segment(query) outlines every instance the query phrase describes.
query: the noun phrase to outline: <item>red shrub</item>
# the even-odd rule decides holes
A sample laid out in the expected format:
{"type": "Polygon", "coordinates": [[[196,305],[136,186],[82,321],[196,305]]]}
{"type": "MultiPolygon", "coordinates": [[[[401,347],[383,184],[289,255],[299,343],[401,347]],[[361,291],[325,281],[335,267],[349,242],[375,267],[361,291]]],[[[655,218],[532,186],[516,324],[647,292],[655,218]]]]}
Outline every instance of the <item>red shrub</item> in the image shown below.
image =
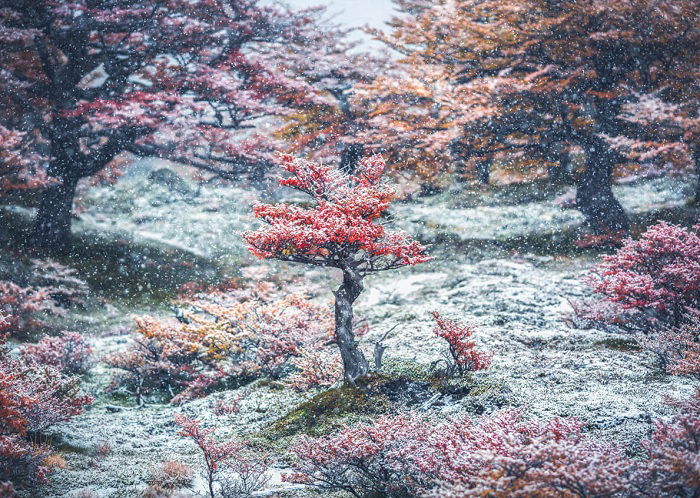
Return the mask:
{"type": "Polygon", "coordinates": [[[624,309],[634,313],[644,329],[666,325],[677,326],[686,321],[688,308],[700,309],[700,234],[700,224],[690,230],[662,222],[651,227],[637,241],[629,240],[613,255],[605,256],[603,262],[595,267],[589,280],[594,292],[607,301],[618,304],[624,309]]]}
{"type": "Polygon", "coordinates": [[[446,319],[440,316],[439,312],[431,312],[436,324],[433,332],[435,335],[444,339],[449,344],[449,354],[445,355],[445,360],[447,365],[446,372],[447,376],[459,375],[463,375],[468,372],[486,369],[491,365],[491,355],[474,349],[476,345],[470,338],[474,331],[472,328],[459,321],[446,319]]]}
{"type": "Polygon", "coordinates": [[[2,323],[0,330],[5,330],[12,334],[23,332],[42,323],[36,317],[41,313],[57,314],[61,311],[51,297],[50,289],[43,287],[22,287],[10,281],[0,281],[0,313],[2,323]]]}
{"type": "Polygon", "coordinates": [[[700,494],[700,389],[687,402],[674,403],[681,411],[669,422],[657,421],[652,439],[643,443],[648,458],[641,467],[636,476],[637,486],[644,491],[646,496],[669,496],[692,497],[700,494]]]}
{"type": "Polygon", "coordinates": [[[436,496],[605,496],[625,491],[628,485],[626,474],[630,463],[617,449],[607,445],[595,443],[581,432],[582,424],[572,419],[554,419],[545,423],[524,421],[519,411],[508,410],[474,420],[468,418],[441,422],[411,414],[383,417],[370,424],[359,424],[333,435],[316,438],[302,437],[291,448],[294,473],[285,479],[327,490],[345,491],[357,497],[381,496],[398,497],[430,494],[436,496]]]}
{"type": "Polygon", "coordinates": [[[668,327],[657,331],[653,331],[640,340],[642,347],[656,355],[660,367],[670,374],[700,377],[700,310],[691,310],[688,314],[688,322],[675,327],[668,327]]]}
{"type": "Polygon", "coordinates": [[[50,469],[46,461],[52,452],[47,445],[34,443],[27,438],[27,434],[39,434],[53,424],[64,421],[81,412],[84,406],[93,401],[90,397],[79,393],[78,379],[63,377],[61,373],[51,367],[27,363],[19,359],[11,357],[5,345],[0,343],[0,479],[44,479],[50,469]]]}
{"type": "Polygon", "coordinates": [[[267,482],[267,467],[262,460],[251,457],[252,453],[242,444],[234,442],[219,442],[211,436],[215,430],[202,428],[198,420],[190,418],[183,414],[175,414],[175,421],[181,428],[179,435],[192,439],[200,450],[203,457],[205,466],[204,473],[210,497],[215,498],[218,492],[223,496],[245,496],[259,489],[267,482]],[[248,494],[243,494],[244,490],[248,494]]]}
{"type": "Polygon", "coordinates": [[[295,389],[299,391],[304,391],[314,388],[323,388],[331,386],[342,379],[343,371],[339,355],[334,352],[310,350],[300,350],[300,356],[293,358],[291,363],[298,370],[288,378],[288,384],[295,389]]]}
{"type": "Polygon", "coordinates": [[[45,337],[37,344],[23,346],[21,352],[24,360],[30,363],[37,363],[51,366],[68,375],[83,374],[87,372],[92,362],[92,348],[78,332],[65,332],[59,337],[45,337]]]}

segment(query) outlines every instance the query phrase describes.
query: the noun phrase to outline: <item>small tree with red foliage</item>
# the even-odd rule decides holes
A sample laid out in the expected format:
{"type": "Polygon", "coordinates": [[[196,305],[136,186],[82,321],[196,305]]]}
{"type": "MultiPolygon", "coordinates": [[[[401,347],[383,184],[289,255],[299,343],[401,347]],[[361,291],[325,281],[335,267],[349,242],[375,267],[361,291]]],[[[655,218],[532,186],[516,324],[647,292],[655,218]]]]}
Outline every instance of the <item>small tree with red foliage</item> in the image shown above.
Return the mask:
{"type": "Polygon", "coordinates": [[[0,331],[7,330],[10,335],[26,331],[36,325],[40,325],[43,323],[37,319],[37,315],[42,313],[59,314],[63,311],[58,308],[51,295],[51,289],[47,287],[37,287],[31,286],[23,287],[11,281],[0,281],[0,316],[5,317],[0,320],[0,331]]]}
{"type": "Polygon", "coordinates": [[[435,335],[444,339],[449,344],[449,351],[445,358],[447,366],[445,374],[448,376],[459,375],[463,375],[468,372],[487,369],[491,364],[491,355],[475,349],[476,344],[469,339],[473,333],[473,329],[460,321],[445,319],[437,312],[435,311],[431,313],[436,323],[436,325],[433,331],[435,335]]]}
{"type": "Polygon", "coordinates": [[[594,268],[593,275],[587,280],[594,292],[607,302],[632,315],[634,321],[628,322],[629,326],[645,331],[666,326],[677,326],[688,321],[690,309],[700,309],[700,225],[687,229],[663,222],[649,228],[638,240],[629,240],[613,255],[604,256],[603,262],[594,268]]]}
{"type": "Polygon", "coordinates": [[[175,421],[181,428],[179,434],[192,440],[201,451],[205,463],[204,476],[206,480],[210,498],[215,498],[217,489],[221,491],[223,496],[247,496],[251,493],[260,489],[267,481],[267,467],[265,459],[254,459],[246,445],[231,441],[221,443],[211,436],[215,430],[211,428],[207,429],[201,427],[200,422],[183,414],[175,414],[175,421]],[[226,474],[225,470],[230,471],[226,474]]]}
{"type": "Polygon", "coordinates": [[[314,203],[313,207],[300,207],[288,203],[255,205],[254,214],[268,224],[255,231],[250,231],[243,234],[251,252],[258,257],[340,269],[343,275],[343,282],[335,293],[335,336],[343,362],[345,380],[352,382],[369,371],[369,363],[356,344],[353,328],[353,304],[363,290],[363,278],[370,273],[398,268],[428,261],[426,247],[413,240],[404,232],[388,230],[379,218],[389,207],[394,191],[380,182],[386,165],[379,155],[362,159],[354,173],[350,175],[336,167],[319,164],[285,155],[282,159],[282,167],[292,175],[279,183],[311,196],[314,203]]]}

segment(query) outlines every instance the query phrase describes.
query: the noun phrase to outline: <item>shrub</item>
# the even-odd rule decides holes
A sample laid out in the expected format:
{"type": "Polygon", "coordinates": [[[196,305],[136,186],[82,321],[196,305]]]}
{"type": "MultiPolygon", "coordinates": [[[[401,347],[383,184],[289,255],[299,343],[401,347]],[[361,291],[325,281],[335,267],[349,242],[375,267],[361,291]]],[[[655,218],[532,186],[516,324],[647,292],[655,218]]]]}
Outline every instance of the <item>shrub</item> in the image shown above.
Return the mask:
{"type": "Polygon", "coordinates": [[[174,419],[181,429],[179,435],[190,438],[198,447],[204,460],[204,475],[210,498],[215,498],[217,492],[225,498],[231,498],[239,496],[245,496],[263,487],[267,481],[268,464],[266,459],[254,457],[252,452],[244,445],[236,442],[219,442],[211,436],[215,430],[202,428],[198,420],[190,418],[183,414],[177,414],[174,419]]]}
{"type": "Polygon", "coordinates": [[[18,358],[13,358],[4,344],[0,343],[0,478],[14,480],[34,479],[43,480],[51,469],[51,450],[48,445],[34,442],[27,435],[39,435],[48,427],[78,414],[93,400],[89,397],[80,393],[78,379],[64,376],[54,368],[28,363],[18,358]]]}
{"type": "Polygon", "coordinates": [[[158,488],[170,491],[187,486],[192,482],[192,469],[185,463],[175,460],[166,460],[161,463],[152,473],[149,480],[149,484],[158,488]]]}
{"type": "Polygon", "coordinates": [[[647,459],[635,475],[636,486],[647,496],[671,496],[688,497],[697,496],[700,491],[700,388],[689,401],[672,403],[681,411],[669,422],[657,421],[654,432],[651,439],[643,443],[647,459]]]}
{"type": "Polygon", "coordinates": [[[2,324],[0,330],[4,330],[12,334],[22,333],[42,325],[42,322],[37,318],[43,313],[60,315],[61,311],[51,297],[50,289],[43,287],[22,287],[10,281],[0,281],[0,313],[2,324]]]}
{"type": "Polygon", "coordinates": [[[384,416],[371,423],[348,427],[333,435],[316,438],[302,437],[291,448],[292,466],[295,473],[284,478],[293,482],[306,484],[326,490],[344,491],[358,497],[382,496],[397,497],[423,495],[448,496],[601,496],[624,491],[629,484],[626,475],[630,463],[617,448],[594,442],[582,433],[582,424],[573,419],[555,419],[542,423],[523,420],[521,413],[513,409],[474,419],[466,418],[442,422],[412,414],[384,416]]]}
{"type": "Polygon", "coordinates": [[[613,255],[604,256],[602,263],[595,267],[588,281],[594,291],[602,300],[619,305],[621,309],[632,314],[635,318],[628,326],[643,331],[664,326],[679,326],[688,320],[688,308],[700,309],[700,225],[696,225],[692,230],[662,222],[651,227],[637,240],[629,240],[613,255]]]}
{"type": "Polygon", "coordinates": [[[329,387],[341,380],[343,373],[342,364],[337,354],[330,352],[304,349],[300,351],[300,356],[293,358],[291,363],[298,370],[288,378],[288,384],[295,389],[299,391],[304,391],[314,388],[322,388],[329,387]]]}
{"type": "Polygon", "coordinates": [[[58,304],[62,306],[79,305],[83,305],[89,292],[89,287],[87,283],[77,276],[77,270],[69,267],[50,259],[44,260],[33,259],[32,262],[32,272],[30,284],[34,286],[48,289],[50,297],[58,304]]]}
{"type": "Polygon", "coordinates": [[[446,319],[440,316],[439,312],[431,312],[436,324],[433,332],[437,336],[445,340],[449,346],[448,352],[445,356],[446,368],[446,376],[463,375],[468,372],[486,369],[491,365],[491,355],[475,350],[476,344],[469,339],[474,332],[472,328],[459,321],[446,319]]]}
{"type": "Polygon", "coordinates": [[[225,292],[216,291],[190,298],[177,308],[178,318],[166,321],[145,317],[136,320],[136,338],[131,349],[108,356],[104,361],[123,372],[114,379],[111,389],[121,386],[139,397],[162,389],[172,394],[174,404],[203,396],[212,385],[228,377],[248,378],[265,375],[275,378],[291,373],[295,368],[291,360],[302,355],[303,350],[321,348],[332,339],[332,324],[326,307],[315,304],[304,296],[294,294],[279,298],[275,293],[261,294],[254,290],[233,290],[225,292]]]}
{"type": "Polygon", "coordinates": [[[59,337],[44,337],[38,344],[22,346],[21,353],[24,360],[30,363],[36,363],[51,366],[68,375],[83,374],[88,371],[92,363],[92,347],[88,345],[81,334],[74,332],[65,332],[59,337]]]}
{"type": "Polygon", "coordinates": [[[670,374],[700,377],[700,310],[690,310],[688,314],[688,322],[675,327],[667,327],[657,331],[653,331],[640,340],[642,347],[656,355],[660,367],[670,374]]]}

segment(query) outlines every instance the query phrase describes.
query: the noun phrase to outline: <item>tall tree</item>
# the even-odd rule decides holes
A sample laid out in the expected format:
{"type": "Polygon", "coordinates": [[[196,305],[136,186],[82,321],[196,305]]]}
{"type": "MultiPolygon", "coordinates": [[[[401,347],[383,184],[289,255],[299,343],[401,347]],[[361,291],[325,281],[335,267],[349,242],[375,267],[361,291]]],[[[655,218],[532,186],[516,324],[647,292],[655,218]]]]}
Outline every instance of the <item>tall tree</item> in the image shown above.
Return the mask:
{"type": "MultiPolygon", "coordinates": [[[[410,71],[425,73],[427,68],[439,75],[431,80],[447,82],[440,96],[432,90],[422,98],[438,104],[436,116],[443,114],[448,127],[461,127],[460,138],[452,145],[460,154],[479,159],[507,154],[550,161],[557,158],[565,162],[570,149],[578,149],[585,153],[585,166],[578,176],[577,205],[597,233],[627,231],[628,225],[626,215],[610,189],[613,167],[627,159],[608,143],[607,137],[636,136],[641,128],[623,117],[623,106],[635,102],[640,94],[691,83],[698,85],[692,74],[698,66],[700,55],[700,16],[696,3],[690,0],[638,0],[577,2],[572,0],[441,0],[431,7],[416,10],[412,3],[396,2],[405,15],[394,20],[391,33],[374,32],[377,37],[404,55],[403,61],[410,71]]],[[[414,127],[413,132],[426,142],[424,129],[414,127]]],[[[676,91],[679,99],[688,98],[676,91]]]]}
{"type": "Polygon", "coordinates": [[[309,96],[305,83],[290,79],[255,53],[258,47],[302,42],[315,19],[304,12],[295,12],[277,6],[261,7],[256,0],[95,0],[55,1],[49,0],[0,0],[0,123],[9,131],[22,133],[34,143],[24,145],[26,149],[43,154],[49,181],[38,209],[33,240],[38,249],[64,251],[69,245],[71,209],[77,181],[100,172],[122,152],[171,158],[232,179],[256,166],[272,162],[273,143],[253,129],[261,119],[282,114],[287,103],[298,103],[309,96]]]}
{"type": "MultiPolygon", "coordinates": [[[[355,87],[360,84],[369,84],[391,65],[385,53],[371,53],[360,50],[361,42],[349,38],[354,30],[342,28],[328,21],[322,22],[319,18],[318,29],[303,44],[288,47],[281,58],[278,51],[271,55],[285,68],[291,78],[300,78],[312,87],[318,98],[314,104],[304,102],[283,118],[282,126],[277,130],[277,136],[289,142],[293,153],[304,153],[312,156],[317,160],[337,160],[343,170],[352,171],[363,155],[364,147],[359,135],[368,126],[366,106],[355,94],[355,87]]],[[[326,12],[320,8],[317,13],[321,16],[326,12]]]]}

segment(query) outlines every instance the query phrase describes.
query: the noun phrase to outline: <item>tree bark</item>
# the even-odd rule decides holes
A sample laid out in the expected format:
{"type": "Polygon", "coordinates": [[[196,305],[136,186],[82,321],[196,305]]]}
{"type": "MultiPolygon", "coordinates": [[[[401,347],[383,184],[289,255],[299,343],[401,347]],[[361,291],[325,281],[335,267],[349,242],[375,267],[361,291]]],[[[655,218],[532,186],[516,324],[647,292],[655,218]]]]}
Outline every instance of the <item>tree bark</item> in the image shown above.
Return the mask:
{"type": "Polygon", "coordinates": [[[475,167],[476,171],[477,180],[480,184],[484,185],[488,185],[490,181],[490,177],[491,161],[489,158],[484,160],[478,160],[475,167]]]}
{"type": "Polygon", "coordinates": [[[612,172],[615,160],[602,140],[590,143],[586,148],[585,168],[578,180],[576,198],[576,203],[578,208],[595,234],[602,235],[618,232],[628,233],[630,228],[627,216],[623,208],[614,195],[612,189],[612,172]]]}
{"type": "Polygon", "coordinates": [[[343,269],[343,282],[335,293],[335,330],[336,340],[339,347],[344,368],[344,377],[346,382],[353,384],[356,379],[368,373],[369,369],[369,364],[356,342],[353,330],[353,303],[363,290],[362,277],[355,269],[347,267],[343,269]]]}
{"type": "Polygon", "coordinates": [[[71,214],[78,178],[71,176],[62,176],[57,183],[49,185],[42,196],[35,221],[31,244],[39,252],[49,254],[61,254],[70,250],[71,242],[71,214]]]}

